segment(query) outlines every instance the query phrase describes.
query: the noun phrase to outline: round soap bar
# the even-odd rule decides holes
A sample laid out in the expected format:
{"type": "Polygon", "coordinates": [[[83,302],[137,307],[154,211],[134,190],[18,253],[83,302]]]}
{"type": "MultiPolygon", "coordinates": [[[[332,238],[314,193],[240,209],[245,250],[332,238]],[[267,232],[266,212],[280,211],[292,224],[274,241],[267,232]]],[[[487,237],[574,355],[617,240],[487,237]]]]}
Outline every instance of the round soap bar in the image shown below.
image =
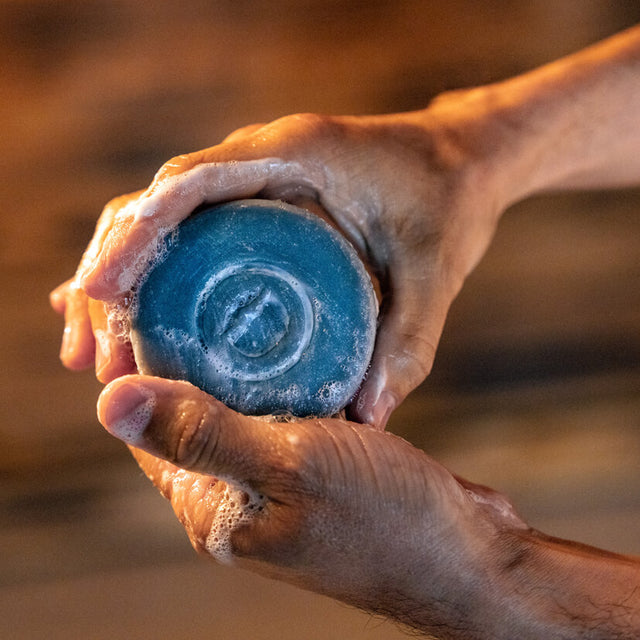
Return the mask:
{"type": "Polygon", "coordinates": [[[274,201],[248,200],[222,204],[194,213],[166,237],[157,257],[137,290],[130,314],[131,338],[136,362],[141,373],[189,381],[233,408],[248,415],[287,414],[298,416],[329,416],[347,405],[363,380],[372,352],[375,336],[377,305],[371,281],[353,247],[326,222],[302,209],[274,201]]]}

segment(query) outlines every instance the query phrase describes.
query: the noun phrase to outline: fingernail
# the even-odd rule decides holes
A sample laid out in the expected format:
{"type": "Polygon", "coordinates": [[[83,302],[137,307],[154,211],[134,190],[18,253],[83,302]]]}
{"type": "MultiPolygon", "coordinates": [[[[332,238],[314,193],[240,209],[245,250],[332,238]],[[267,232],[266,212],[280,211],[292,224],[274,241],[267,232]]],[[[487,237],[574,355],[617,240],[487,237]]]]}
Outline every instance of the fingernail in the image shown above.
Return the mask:
{"type": "Polygon", "coordinates": [[[392,393],[383,390],[371,411],[371,424],[380,429],[384,429],[392,412],[396,406],[395,398],[392,393]]]}
{"type": "Polygon", "coordinates": [[[103,381],[101,377],[104,369],[107,367],[111,359],[108,339],[106,333],[98,329],[93,330],[96,343],[95,358],[95,369],[98,380],[103,381]]]}
{"type": "Polygon", "coordinates": [[[129,444],[135,444],[140,442],[141,437],[150,421],[156,404],[156,395],[147,388],[135,383],[129,383],[118,381],[115,389],[109,386],[105,388],[98,401],[98,416],[101,423],[111,434],[129,444]]]}

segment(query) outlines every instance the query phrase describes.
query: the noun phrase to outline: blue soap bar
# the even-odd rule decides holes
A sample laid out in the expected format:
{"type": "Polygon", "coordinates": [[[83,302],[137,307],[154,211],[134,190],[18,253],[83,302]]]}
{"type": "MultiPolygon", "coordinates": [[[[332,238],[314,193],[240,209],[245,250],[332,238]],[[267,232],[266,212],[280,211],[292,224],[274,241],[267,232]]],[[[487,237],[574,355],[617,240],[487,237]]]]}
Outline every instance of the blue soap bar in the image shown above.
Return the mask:
{"type": "Polygon", "coordinates": [[[330,416],[348,404],[362,382],[372,353],[375,337],[377,305],[371,281],[353,247],[334,229],[324,221],[302,209],[275,201],[245,200],[214,206],[193,214],[166,237],[157,258],[139,286],[130,313],[131,336],[136,362],[141,373],[189,381],[233,408],[248,415],[278,414],[330,416]]]}

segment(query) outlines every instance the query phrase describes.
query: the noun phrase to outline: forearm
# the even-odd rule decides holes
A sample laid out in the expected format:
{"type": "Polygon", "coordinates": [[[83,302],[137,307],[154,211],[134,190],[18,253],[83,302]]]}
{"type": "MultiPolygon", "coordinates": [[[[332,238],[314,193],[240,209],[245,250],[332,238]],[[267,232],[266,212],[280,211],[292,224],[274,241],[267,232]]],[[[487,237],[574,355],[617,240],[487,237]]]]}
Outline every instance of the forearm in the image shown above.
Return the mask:
{"type": "Polygon", "coordinates": [[[501,563],[495,581],[498,594],[502,591],[502,614],[497,619],[504,625],[502,633],[494,638],[553,638],[591,640],[629,640],[640,637],[640,562],[636,559],[612,554],[575,543],[555,539],[531,532],[508,533],[499,539],[501,563]]]}
{"type": "Polygon", "coordinates": [[[396,606],[388,605],[386,614],[441,640],[536,640],[551,638],[559,640],[632,640],[640,637],[640,561],[566,541],[556,540],[524,529],[507,529],[496,535],[493,546],[485,547],[486,555],[480,556],[474,566],[461,567],[451,558],[448,572],[441,576],[427,573],[422,593],[433,596],[440,588],[445,597],[429,600],[399,595],[396,606]],[[455,581],[456,589],[446,591],[455,581]]]}
{"type": "MultiPolygon", "coordinates": [[[[514,510],[509,500],[501,494],[458,478],[456,485],[452,485],[453,477],[442,475],[450,505],[455,503],[455,528],[442,528],[443,538],[438,541],[432,526],[405,518],[406,537],[395,559],[405,558],[374,599],[378,611],[440,640],[536,640],[551,638],[558,640],[629,640],[640,638],[640,558],[615,554],[582,544],[550,537],[529,528],[514,510]],[[419,527],[429,529],[430,544],[425,545],[419,527]]],[[[437,476],[430,474],[430,483],[437,485],[437,476]]],[[[438,520],[446,522],[443,512],[438,520]]]]}
{"type": "Polygon", "coordinates": [[[575,54],[510,80],[481,89],[490,107],[490,130],[498,139],[504,164],[500,168],[511,189],[507,199],[513,202],[540,191],[588,188],[613,188],[640,184],[640,27],[635,27],[575,54]]]}
{"type": "MultiPolygon", "coordinates": [[[[535,640],[550,638],[558,640],[631,640],[640,637],[640,558],[611,553],[579,543],[553,538],[532,529],[518,516],[508,498],[497,492],[458,478],[458,487],[464,490],[466,498],[458,501],[457,526],[438,545],[437,563],[422,564],[424,558],[433,561],[433,551],[418,547],[409,552],[416,581],[400,584],[395,601],[385,600],[384,594],[378,594],[378,601],[386,603],[386,614],[440,640],[535,640]]],[[[453,497],[457,493],[449,486],[448,496],[453,497]]],[[[406,539],[420,541],[417,534],[406,539]]]]}

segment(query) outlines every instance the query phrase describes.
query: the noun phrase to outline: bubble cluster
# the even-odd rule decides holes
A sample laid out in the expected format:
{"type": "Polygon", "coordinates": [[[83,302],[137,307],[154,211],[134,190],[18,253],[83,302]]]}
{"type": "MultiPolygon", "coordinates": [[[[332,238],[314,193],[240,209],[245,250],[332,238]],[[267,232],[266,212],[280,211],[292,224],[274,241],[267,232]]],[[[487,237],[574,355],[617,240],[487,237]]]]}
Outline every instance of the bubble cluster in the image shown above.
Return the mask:
{"type": "Polygon", "coordinates": [[[345,388],[345,384],[335,381],[328,381],[321,386],[317,393],[318,397],[322,402],[333,405],[343,397],[345,388]]]}
{"type": "Polygon", "coordinates": [[[206,540],[205,546],[210,555],[220,563],[230,565],[233,561],[233,552],[231,542],[231,535],[236,528],[249,522],[263,509],[265,501],[264,496],[257,494],[248,488],[227,481],[227,486],[222,494],[217,496],[210,507],[213,515],[210,531],[206,540]]]}

